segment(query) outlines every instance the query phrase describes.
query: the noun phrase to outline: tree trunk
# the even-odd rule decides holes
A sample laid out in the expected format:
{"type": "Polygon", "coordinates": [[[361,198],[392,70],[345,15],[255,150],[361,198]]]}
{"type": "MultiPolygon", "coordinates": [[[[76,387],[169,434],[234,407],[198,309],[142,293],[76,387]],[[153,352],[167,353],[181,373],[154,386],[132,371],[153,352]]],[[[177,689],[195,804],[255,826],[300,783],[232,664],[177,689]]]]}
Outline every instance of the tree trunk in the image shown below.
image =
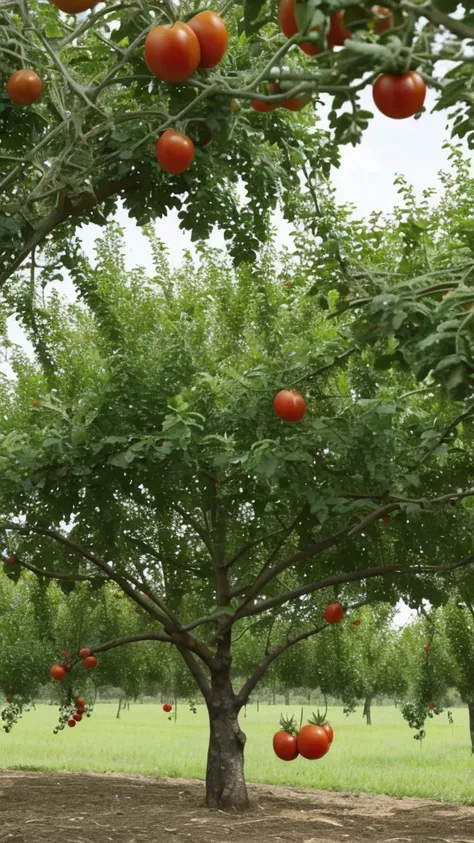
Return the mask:
{"type": "Polygon", "coordinates": [[[122,700],[123,699],[119,698],[118,707],[116,715],[116,719],[119,719],[122,705],[122,700]]]}
{"type": "Polygon", "coordinates": [[[276,691],[274,687],[272,690],[272,702],[273,706],[276,705],[276,691]]]}
{"type": "Polygon", "coordinates": [[[469,725],[471,741],[471,750],[474,755],[474,702],[470,702],[468,705],[469,717],[469,725]]]}
{"type": "Polygon", "coordinates": [[[290,692],[291,691],[287,690],[285,692],[285,705],[288,706],[290,705],[290,692]]]}
{"type": "Polygon", "coordinates": [[[371,714],[371,705],[372,701],[370,697],[367,697],[364,704],[363,715],[366,719],[366,724],[368,725],[372,725],[371,714]]]}
{"type": "Polygon", "coordinates": [[[249,805],[244,773],[244,750],[246,737],[240,728],[238,720],[239,708],[235,701],[235,696],[229,679],[222,680],[217,676],[212,676],[212,697],[208,704],[208,710],[210,725],[210,734],[206,778],[206,803],[209,808],[231,809],[242,811],[248,809],[249,805]]]}

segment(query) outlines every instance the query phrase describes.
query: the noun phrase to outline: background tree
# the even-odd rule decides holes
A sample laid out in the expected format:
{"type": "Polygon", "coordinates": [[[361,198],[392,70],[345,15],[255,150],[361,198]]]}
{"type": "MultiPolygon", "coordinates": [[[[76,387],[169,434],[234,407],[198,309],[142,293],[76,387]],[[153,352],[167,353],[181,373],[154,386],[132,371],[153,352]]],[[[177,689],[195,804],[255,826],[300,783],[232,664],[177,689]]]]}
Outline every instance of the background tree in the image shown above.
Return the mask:
{"type": "MultiPolygon", "coordinates": [[[[316,297],[287,288],[289,258],[280,263],[269,246],[254,265],[233,268],[224,256],[202,247],[199,261],[171,274],[161,245],[155,240],[156,276],[126,271],[120,232],[112,229],[98,246],[95,267],[81,255],[70,272],[84,303],[64,304],[55,294],[44,301],[36,328],[36,362],[15,351],[10,356],[16,379],[0,383],[4,419],[0,451],[0,495],[5,553],[16,552],[24,568],[40,570],[41,576],[120,589],[133,604],[145,631],[91,643],[97,655],[143,639],[175,645],[206,702],[211,722],[206,791],[209,806],[247,806],[243,767],[244,738],[237,715],[270,666],[287,650],[321,631],[323,605],[336,599],[349,606],[404,598],[415,606],[424,598],[439,604],[458,569],[472,561],[464,542],[472,533],[471,488],[465,484],[471,469],[471,435],[465,433],[462,462],[425,444],[426,430],[459,412],[457,404],[435,390],[420,394],[410,373],[379,369],[380,345],[362,343],[349,355],[346,341],[356,320],[351,310],[336,322],[316,297]],[[275,621],[241,687],[232,687],[232,643],[260,618],[275,621]],[[277,389],[303,385],[309,411],[299,425],[284,424],[273,412],[272,399],[277,389]],[[413,497],[415,465],[422,464],[423,497],[413,497]]],[[[362,253],[366,242],[363,229],[353,246],[362,253]]],[[[389,243],[401,235],[389,230],[389,243]]],[[[314,249],[308,242],[307,261],[314,249]]]]}

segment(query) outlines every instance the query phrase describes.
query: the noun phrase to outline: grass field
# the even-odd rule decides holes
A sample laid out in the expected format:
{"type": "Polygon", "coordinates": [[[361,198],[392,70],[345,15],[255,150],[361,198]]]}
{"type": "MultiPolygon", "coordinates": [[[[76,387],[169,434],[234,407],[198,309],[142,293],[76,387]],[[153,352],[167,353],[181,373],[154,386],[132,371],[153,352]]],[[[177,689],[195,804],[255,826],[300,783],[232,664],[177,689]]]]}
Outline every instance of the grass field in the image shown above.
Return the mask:
{"type": "MultiPolygon", "coordinates": [[[[258,713],[255,706],[248,706],[246,718],[241,717],[241,724],[247,735],[246,772],[249,781],[339,790],[431,797],[474,804],[474,759],[470,752],[467,709],[454,709],[454,725],[449,725],[445,714],[428,721],[427,736],[422,749],[396,709],[391,707],[373,708],[373,726],[367,727],[361,717],[361,709],[347,719],[339,708],[332,708],[330,718],[335,730],[335,738],[330,753],[320,761],[310,762],[300,758],[290,763],[281,762],[273,754],[271,739],[279,720],[280,708],[261,705],[258,713]]],[[[204,778],[207,743],[206,712],[201,706],[195,716],[184,706],[179,710],[177,722],[169,721],[160,706],[136,704],[116,720],[116,705],[98,705],[91,718],[55,736],[51,733],[56,723],[57,708],[40,705],[35,711],[28,711],[9,735],[0,735],[0,767],[6,769],[118,772],[204,778]]],[[[299,715],[298,707],[287,711],[299,715]]],[[[304,715],[311,715],[308,707],[304,715]]]]}

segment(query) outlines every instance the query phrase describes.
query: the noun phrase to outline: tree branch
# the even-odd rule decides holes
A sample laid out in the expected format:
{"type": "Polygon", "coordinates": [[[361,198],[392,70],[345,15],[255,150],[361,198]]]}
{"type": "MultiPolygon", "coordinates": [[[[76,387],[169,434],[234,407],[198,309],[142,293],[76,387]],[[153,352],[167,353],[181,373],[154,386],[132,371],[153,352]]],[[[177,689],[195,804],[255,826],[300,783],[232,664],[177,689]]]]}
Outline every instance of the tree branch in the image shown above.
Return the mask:
{"type": "Polygon", "coordinates": [[[254,672],[246,681],[236,696],[236,701],[238,705],[242,706],[246,704],[250,695],[273,662],[283,653],[296,644],[324,630],[328,624],[322,624],[309,629],[292,638],[287,640],[270,651],[258,664],[254,672]]]}
{"type": "MultiPolygon", "coordinates": [[[[368,569],[340,574],[303,586],[299,587],[287,592],[262,601],[249,607],[239,615],[238,619],[255,615],[269,610],[298,598],[335,585],[341,585],[396,573],[409,573],[413,574],[432,573],[445,573],[470,564],[474,563],[474,555],[466,559],[449,565],[433,566],[418,566],[412,567],[401,564],[394,564],[387,566],[380,566],[368,569]]],[[[232,623],[236,622],[234,617],[232,623]]]]}
{"type": "Polygon", "coordinates": [[[409,2],[406,0],[402,0],[401,4],[401,8],[409,11],[418,17],[424,17],[429,21],[437,26],[442,26],[455,35],[462,39],[474,39],[474,27],[467,25],[461,20],[456,20],[441,11],[430,3],[418,4],[409,2]]]}
{"type": "Polygon", "coordinates": [[[91,647],[91,651],[95,654],[105,652],[112,649],[133,643],[145,641],[158,641],[166,643],[173,643],[172,638],[165,633],[157,632],[155,633],[145,633],[126,636],[112,640],[101,645],[91,647]]]}
{"type": "Polygon", "coordinates": [[[211,686],[209,681],[193,654],[183,647],[176,645],[181,655],[194,679],[204,698],[207,704],[211,701],[211,686]]]}

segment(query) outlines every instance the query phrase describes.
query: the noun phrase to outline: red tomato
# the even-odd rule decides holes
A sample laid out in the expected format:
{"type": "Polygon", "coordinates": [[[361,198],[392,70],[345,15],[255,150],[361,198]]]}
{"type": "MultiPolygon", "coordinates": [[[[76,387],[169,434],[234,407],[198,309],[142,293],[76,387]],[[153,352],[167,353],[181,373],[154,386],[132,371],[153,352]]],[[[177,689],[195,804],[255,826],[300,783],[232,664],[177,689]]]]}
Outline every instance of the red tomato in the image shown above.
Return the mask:
{"type": "Polygon", "coordinates": [[[91,650],[88,648],[81,648],[79,651],[79,656],[82,660],[83,659],[91,655],[91,650]]]}
{"type": "Polygon", "coordinates": [[[334,735],[333,729],[330,723],[326,722],[327,723],[324,723],[322,727],[323,729],[326,733],[328,737],[329,745],[331,745],[333,741],[334,735]]]}
{"type": "Polygon", "coordinates": [[[82,714],[79,710],[78,712],[75,712],[72,717],[75,722],[81,722],[82,718],[82,714]]]}
{"type": "Polygon", "coordinates": [[[385,524],[389,524],[391,520],[389,515],[387,514],[386,513],[383,517],[383,521],[385,524]]]}
{"type": "Polygon", "coordinates": [[[299,753],[297,743],[297,738],[290,733],[284,730],[281,730],[273,735],[273,748],[275,753],[280,760],[290,761],[296,759],[299,753]]]}
{"type": "Polygon", "coordinates": [[[228,43],[228,35],[226,27],[221,17],[213,11],[207,10],[199,13],[189,21],[187,25],[192,29],[198,40],[201,53],[201,58],[198,66],[201,68],[213,68],[221,61],[226,51],[228,43]]]}
{"type": "Polygon", "coordinates": [[[275,111],[278,106],[274,104],[269,103],[259,100],[251,100],[251,106],[255,111],[263,113],[264,112],[270,112],[275,111]]]}
{"type": "Polygon", "coordinates": [[[273,399],[273,406],[276,413],[283,421],[292,422],[300,421],[306,413],[306,404],[305,400],[301,394],[294,390],[280,390],[273,399]]]}
{"type": "Polygon", "coordinates": [[[342,606],[339,602],[334,602],[327,605],[324,611],[324,617],[327,623],[334,624],[339,622],[343,619],[344,615],[344,610],[342,606]]]}
{"type": "Polygon", "coordinates": [[[11,555],[7,558],[6,563],[9,565],[15,565],[19,564],[17,559],[15,555],[11,555]]]}
{"type": "Polygon", "coordinates": [[[424,650],[425,652],[429,652],[431,649],[431,647],[427,642],[424,646],[424,650]]]}
{"type": "Polygon", "coordinates": [[[311,724],[306,724],[300,731],[297,738],[297,747],[300,754],[305,758],[310,760],[322,758],[328,751],[330,743],[328,735],[323,727],[318,726],[311,724]]]}
{"type": "Polygon", "coordinates": [[[91,669],[97,667],[98,661],[96,657],[97,656],[91,655],[83,659],[83,664],[86,669],[91,669]]]}
{"type": "Polygon", "coordinates": [[[191,165],[194,159],[195,152],[193,142],[188,136],[170,129],[167,129],[160,137],[157,141],[155,146],[156,158],[162,169],[171,174],[179,174],[185,172],[191,165]]]}
{"type": "Polygon", "coordinates": [[[329,48],[332,49],[336,46],[343,46],[346,39],[350,38],[352,33],[343,25],[344,15],[344,11],[339,11],[330,15],[330,24],[327,39],[329,48]]]}
{"type": "Polygon", "coordinates": [[[168,713],[172,711],[172,705],[168,703],[164,703],[162,707],[164,712],[168,713]]]}
{"type": "Polygon", "coordinates": [[[13,102],[22,105],[30,105],[37,101],[41,95],[43,84],[41,79],[35,71],[30,69],[24,69],[13,72],[7,81],[6,90],[8,95],[13,102]]]}
{"type": "Polygon", "coordinates": [[[63,679],[66,675],[66,671],[62,664],[56,663],[51,667],[50,674],[53,679],[59,681],[63,679]]]}
{"type": "Polygon", "coordinates": [[[435,704],[433,700],[429,700],[427,704],[427,706],[430,710],[434,709],[435,705],[435,704]]]}
{"type": "Polygon", "coordinates": [[[426,94],[426,85],[422,77],[414,71],[410,71],[397,75],[383,72],[375,81],[373,87],[373,97],[376,107],[385,115],[393,119],[402,119],[410,117],[419,112],[423,106],[426,94]]]}
{"type": "MultiPolygon", "coordinates": [[[[279,9],[279,21],[282,32],[289,38],[296,34],[298,30],[295,14],[295,4],[296,0],[280,0],[279,9]]],[[[316,44],[309,42],[304,42],[298,45],[306,54],[313,56],[319,53],[320,51],[316,44]]],[[[311,31],[319,32],[319,27],[314,26],[311,31]]]]}
{"type": "Polygon", "coordinates": [[[380,34],[391,29],[393,26],[393,18],[391,10],[388,8],[380,6],[376,6],[375,9],[376,14],[383,20],[377,20],[374,27],[374,31],[376,34],[380,34]]]}
{"type": "Polygon", "coordinates": [[[356,626],[360,626],[361,622],[361,620],[359,619],[352,621],[352,625],[356,626]]]}
{"type": "Polygon", "coordinates": [[[311,101],[309,97],[293,97],[284,101],[281,106],[286,109],[294,112],[298,112],[311,101]]]}
{"type": "Polygon", "coordinates": [[[90,9],[94,8],[99,0],[51,0],[52,3],[59,9],[65,13],[72,15],[78,14],[90,9]]]}
{"type": "Polygon", "coordinates": [[[81,697],[79,697],[75,699],[75,703],[77,707],[78,711],[83,711],[85,708],[87,704],[85,699],[81,697]]]}
{"type": "Polygon", "coordinates": [[[146,64],[151,72],[164,82],[173,83],[181,82],[189,78],[195,71],[199,65],[201,54],[198,38],[191,28],[186,23],[178,22],[170,26],[156,26],[148,34],[145,40],[144,55],[146,64]]]}
{"type": "Polygon", "coordinates": [[[76,721],[73,719],[69,719],[67,725],[72,728],[76,726],[76,721]]]}

